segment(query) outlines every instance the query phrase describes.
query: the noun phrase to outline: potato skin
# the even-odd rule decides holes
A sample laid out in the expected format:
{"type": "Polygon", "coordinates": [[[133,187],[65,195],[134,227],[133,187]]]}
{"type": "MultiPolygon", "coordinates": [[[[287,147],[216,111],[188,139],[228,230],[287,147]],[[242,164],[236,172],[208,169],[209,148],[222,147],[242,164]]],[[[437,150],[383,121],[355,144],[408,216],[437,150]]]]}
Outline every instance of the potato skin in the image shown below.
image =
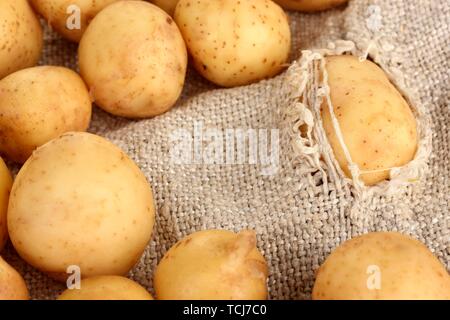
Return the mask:
{"type": "Polygon", "coordinates": [[[0,256],[0,300],[29,300],[29,293],[25,283],[21,275],[12,267],[0,256]]]}
{"type": "MultiPolygon", "coordinates": [[[[383,70],[373,63],[369,61],[360,62],[358,58],[353,56],[331,56],[326,58],[326,68],[328,73],[331,98],[335,114],[338,120],[345,143],[353,160],[359,167],[361,171],[376,171],[359,175],[361,179],[366,185],[373,185],[391,177],[389,168],[403,166],[413,159],[417,150],[418,138],[415,118],[408,104],[399,92],[389,80],[383,70]]],[[[347,176],[351,177],[346,159],[333,127],[328,107],[324,101],[322,105],[322,114],[324,129],[338,162],[347,176]]]]}
{"type": "Polygon", "coordinates": [[[1,252],[8,238],[7,225],[7,212],[8,202],[13,180],[9,171],[7,167],[0,157],[0,252],[1,252]]]}
{"type": "Polygon", "coordinates": [[[244,85],[274,76],[282,70],[289,56],[291,41],[288,19],[283,10],[270,0],[218,0],[214,1],[204,0],[193,1],[189,0],[180,0],[176,8],[174,18],[180,28],[187,45],[197,71],[209,80],[220,86],[229,87],[244,85]]]}
{"type": "Polygon", "coordinates": [[[88,85],[94,97],[96,104],[108,112],[120,116],[134,118],[152,117],[165,112],[173,106],[181,93],[184,83],[187,65],[187,50],[178,28],[170,16],[157,6],[141,1],[127,1],[114,3],[103,10],[96,16],[87,29],[80,43],[79,52],[79,62],[81,74],[88,85]]]}
{"type": "Polygon", "coordinates": [[[348,0],[273,0],[284,8],[290,10],[296,10],[306,12],[315,12],[329,9],[343,4],[348,2],[348,0]]]}
{"type": "Polygon", "coordinates": [[[58,300],[153,300],[151,294],[143,287],[137,283],[127,278],[119,276],[97,276],[81,280],[81,289],[65,290],[58,298],[58,300]]]}
{"type": "Polygon", "coordinates": [[[43,45],[43,33],[38,19],[30,6],[26,0],[0,0],[0,36],[0,79],[18,70],[36,65],[40,57],[43,45]]]}
{"type": "Polygon", "coordinates": [[[56,31],[65,38],[73,42],[79,42],[90,21],[104,8],[110,4],[120,0],[31,0],[31,2],[36,11],[45,18],[55,31],[56,31]],[[67,13],[67,9],[72,5],[76,5],[80,10],[80,29],[76,29],[70,30],[67,26],[67,22],[71,17],[73,13],[67,13]]]}
{"type": "Polygon", "coordinates": [[[181,300],[244,300],[267,299],[267,263],[256,247],[256,238],[254,232],[244,231],[238,234],[223,230],[209,230],[194,233],[180,241],[168,251],[160,262],[155,272],[154,283],[157,299],[164,300],[168,299],[181,300]]]}
{"type": "Polygon", "coordinates": [[[21,163],[25,162],[31,154],[37,147],[66,132],[73,131],[85,131],[90,123],[92,107],[88,90],[78,74],[67,68],[52,66],[42,66],[21,70],[10,75],[0,81],[0,153],[6,155],[9,159],[21,163]]]}
{"type": "Polygon", "coordinates": [[[424,244],[408,236],[393,232],[373,232],[351,239],[334,250],[319,269],[312,294],[313,299],[374,300],[372,299],[393,300],[416,299],[450,299],[450,277],[443,265],[428,249],[424,244]],[[381,278],[381,284],[380,289],[368,289],[367,281],[371,274],[368,270],[368,266],[378,266],[381,278]]]}
{"type": "Polygon", "coordinates": [[[172,16],[175,10],[177,4],[179,0],[151,0],[149,1],[161,8],[165,11],[170,15],[172,16]]]}
{"type": "Polygon", "coordinates": [[[151,187],[143,174],[136,165],[124,152],[107,140],[93,134],[77,132],[65,134],[37,149],[20,170],[13,184],[9,204],[7,219],[10,238],[16,250],[23,259],[33,266],[59,280],[67,278],[67,267],[71,265],[79,266],[83,277],[102,275],[124,275],[133,267],[140,257],[150,239],[154,222],[155,209],[151,187]]]}

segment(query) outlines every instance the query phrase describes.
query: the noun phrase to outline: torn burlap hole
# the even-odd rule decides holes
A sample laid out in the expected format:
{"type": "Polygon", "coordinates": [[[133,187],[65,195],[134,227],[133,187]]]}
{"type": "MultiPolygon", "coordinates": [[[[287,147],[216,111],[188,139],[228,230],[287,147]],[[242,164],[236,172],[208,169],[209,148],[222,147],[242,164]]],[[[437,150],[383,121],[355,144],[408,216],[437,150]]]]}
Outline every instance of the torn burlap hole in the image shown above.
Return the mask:
{"type": "MultiPolygon", "coordinates": [[[[392,46],[382,45],[378,38],[367,43],[364,50],[359,49],[354,42],[342,40],[330,43],[326,49],[308,50],[303,51],[300,59],[291,65],[287,73],[287,90],[288,104],[283,113],[283,120],[284,134],[289,135],[294,156],[302,161],[302,166],[307,166],[306,172],[319,174],[324,194],[328,194],[331,187],[339,192],[344,188],[349,188],[356,199],[351,208],[350,215],[357,215],[361,214],[374,197],[393,196],[400,197],[408,187],[424,178],[427,171],[427,164],[431,149],[431,135],[430,116],[417,97],[417,92],[413,89],[406,87],[403,75],[396,66],[395,53],[392,46]],[[331,55],[341,55],[350,54],[363,59],[369,58],[380,66],[386,73],[391,81],[407,100],[416,118],[419,141],[415,158],[405,166],[390,168],[390,179],[373,186],[367,186],[359,179],[360,173],[366,173],[370,171],[361,171],[353,161],[343,139],[337,119],[334,113],[330,97],[330,89],[327,82],[328,77],[325,66],[325,57],[331,55]],[[341,169],[326,136],[321,119],[320,107],[325,99],[330,112],[335,130],[348,161],[352,177],[348,178],[341,169]]],[[[307,179],[314,182],[317,186],[317,177],[307,179]]]]}

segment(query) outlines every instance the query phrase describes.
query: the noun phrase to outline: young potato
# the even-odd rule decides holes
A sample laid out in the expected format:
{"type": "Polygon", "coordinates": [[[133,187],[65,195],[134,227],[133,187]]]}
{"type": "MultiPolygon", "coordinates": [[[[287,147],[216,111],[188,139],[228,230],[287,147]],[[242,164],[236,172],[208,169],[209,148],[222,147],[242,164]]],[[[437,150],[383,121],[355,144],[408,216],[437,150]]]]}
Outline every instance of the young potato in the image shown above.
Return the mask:
{"type": "Polygon", "coordinates": [[[165,11],[170,15],[172,16],[175,10],[175,8],[179,0],[149,0],[156,5],[161,8],[165,11]]]}
{"type": "Polygon", "coordinates": [[[2,159],[0,157],[0,250],[1,252],[8,238],[7,225],[7,221],[6,217],[9,197],[12,185],[12,178],[10,173],[8,169],[2,159]]]}
{"type": "Polygon", "coordinates": [[[348,0],[273,0],[284,8],[290,10],[296,10],[306,12],[315,12],[324,10],[332,8],[343,4],[348,2],[348,0]]]}
{"type": "Polygon", "coordinates": [[[38,19],[35,15],[27,0],[0,0],[0,79],[18,70],[36,65],[40,57],[43,44],[43,33],[38,19]]]}
{"type": "Polygon", "coordinates": [[[184,83],[187,65],[187,51],[183,40],[178,28],[170,16],[161,9],[149,3],[141,1],[121,1],[108,6],[96,16],[87,29],[80,43],[79,52],[79,62],[81,74],[87,83],[95,100],[96,104],[108,112],[116,115],[133,118],[151,117],[164,113],[172,107],[181,93],[184,83]]]}
{"type": "Polygon", "coordinates": [[[21,275],[4,260],[0,257],[0,300],[29,300],[29,293],[25,283],[21,275]]]}
{"type": "Polygon", "coordinates": [[[32,4],[38,13],[44,17],[52,27],[56,31],[65,38],[74,42],[79,42],[87,26],[96,15],[104,8],[110,4],[120,0],[31,0],[32,4]]]}
{"type": "MultiPolygon", "coordinates": [[[[359,178],[367,185],[373,185],[390,177],[390,168],[403,166],[413,159],[417,150],[418,138],[415,118],[408,104],[399,92],[389,80],[383,70],[371,61],[360,62],[357,57],[344,55],[346,56],[331,56],[326,58],[326,68],[329,77],[328,81],[334,113],[338,121],[344,140],[353,162],[357,164],[362,173],[359,178]]],[[[333,126],[328,106],[325,100],[322,106],[322,114],[324,129],[338,162],[347,176],[351,177],[346,158],[333,126]]]]}
{"type": "Polygon", "coordinates": [[[85,131],[89,126],[92,108],[89,93],[84,83],[78,74],[67,68],[52,66],[42,66],[21,70],[10,75],[0,81],[0,153],[17,162],[21,163],[25,162],[34,150],[41,145],[59,136],[63,133],[71,131],[85,131]]]}
{"type": "Polygon", "coordinates": [[[238,234],[223,230],[209,230],[194,233],[179,242],[168,251],[159,264],[155,272],[154,283],[157,299],[165,300],[169,299],[178,300],[244,300],[267,299],[267,279],[268,273],[266,261],[256,247],[256,237],[254,231],[243,231],[238,234]]]}
{"type": "Polygon", "coordinates": [[[279,6],[270,0],[219,0],[215,1],[203,0],[194,1],[188,0],[180,0],[175,11],[174,18],[179,26],[193,59],[194,65],[198,72],[211,81],[221,86],[230,87],[248,84],[276,75],[282,70],[289,56],[291,41],[290,29],[287,16],[279,6]]]}
{"type": "Polygon", "coordinates": [[[429,299],[435,300],[442,299],[450,299],[450,277],[445,268],[433,254],[429,251],[427,247],[418,241],[402,234],[391,232],[376,232],[363,235],[347,241],[332,252],[318,271],[312,295],[313,299],[364,300],[382,299],[380,300],[429,299]]]}
{"type": "Polygon", "coordinates": [[[82,280],[80,284],[81,285],[80,289],[66,289],[58,298],[58,300],[153,300],[151,295],[144,287],[133,281],[124,277],[118,276],[97,276],[82,280]]]}
{"type": "Polygon", "coordinates": [[[20,256],[31,265],[59,280],[67,279],[67,267],[74,265],[80,268],[82,277],[89,277],[99,275],[125,275],[137,262],[151,237],[155,212],[152,190],[145,177],[136,165],[124,152],[107,140],[91,133],[67,133],[37,149],[20,170],[13,184],[7,216],[8,228],[11,241],[20,256]]]}

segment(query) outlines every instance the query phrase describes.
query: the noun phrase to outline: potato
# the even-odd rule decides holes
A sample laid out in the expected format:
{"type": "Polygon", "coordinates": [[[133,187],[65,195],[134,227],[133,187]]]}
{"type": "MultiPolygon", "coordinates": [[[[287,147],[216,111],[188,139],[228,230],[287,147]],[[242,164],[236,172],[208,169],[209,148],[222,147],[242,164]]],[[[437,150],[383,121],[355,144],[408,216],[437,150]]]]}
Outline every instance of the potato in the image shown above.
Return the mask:
{"type": "Polygon", "coordinates": [[[376,232],[363,235],[347,241],[332,252],[320,268],[318,272],[313,291],[313,299],[335,299],[350,300],[357,299],[370,300],[374,299],[391,300],[416,299],[450,299],[450,277],[445,268],[433,254],[429,251],[427,247],[418,241],[402,234],[393,232],[376,232]]]}
{"type": "MultiPolygon", "coordinates": [[[[353,56],[331,56],[326,58],[326,68],[328,73],[331,98],[334,112],[339,124],[344,140],[352,159],[363,173],[359,176],[366,185],[373,185],[390,177],[390,168],[403,166],[413,159],[417,150],[418,138],[415,118],[408,104],[399,92],[389,80],[383,70],[373,63],[369,61],[360,62],[358,58],[353,56]]],[[[328,107],[325,101],[322,105],[322,114],[324,129],[337,160],[347,176],[351,176],[345,156],[334,129],[328,107]]]]}
{"type": "Polygon", "coordinates": [[[0,157],[0,251],[2,250],[8,238],[7,225],[7,218],[6,220],[7,212],[8,202],[11,189],[12,185],[12,178],[10,173],[8,169],[2,159],[0,157]]]}
{"type": "Polygon", "coordinates": [[[152,296],[145,288],[133,281],[124,277],[118,276],[97,276],[82,280],[80,284],[81,285],[80,289],[68,289],[61,294],[58,298],[58,300],[153,300],[152,296]]]}
{"type": "Polygon", "coordinates": [[[0,152],[12,160],[21,163],[25,162],[36,148],[66,132],[75,131],[85,131],[89,126],[92,108],[89,93],[84,83],[78,74],[67,68],[52,66],[43,66],[25,69],[12,74],[0,81],[0,152]]]}
{"type": "Polygon", "coordinates": [[[24,281],[21,275],[4,260],[0,256],[0,300],[29,300],[29,295],[28,290],[24,281]]]}
{"type": "Polygon", "coordinates": [[[0,79],[18,70],[36,65],[40,57],[43,44],[43,33],[38,19],[35,15],[27,0],[0,0],[0,79]]]}
{"type": "Polygon", "coordinates": [[[152,190],[145,177],[136,165],[117,147],[105,139],[92,134],[79,132],[66,134],[38,148],[20,170],[13,184],[10,199],[7,218],[10,238],[15,248],[22,258],[35,267],[59,280],[66,279],[68,266],[79,266],[82,277],[101,275],[125,275],[137,262],[151,237],[155,212],[152,190]]]}
{"type": "Polygon", "coordinates": [[[96,16],[87,29],[80,43],[79,52],[79,62],[81,74],[89,86],[97,104],[106,111],[116,115],[133,118],[139,118],[155,116],[165,112],[173,106],[181,93],[185,79],[187,64],[187,51],[183,40],[178,28],[170,16],[161,9],[149,3],[141,1],[127,1],[114,3],[103,10],[96,16]]]}
{"type": "Polygon", "coordinates": [[[320,11],[332,8],[343,4],[348,2],[348,0],[273,0],[284,8],[290,10],[296,10],[306,12],[313,12],[320,11]]]}
{"type": "Polygon", "coordinates": [[[170,15],[173,15],[176,6],[179,0],[151,0],[149,1],[153,3],[156,5],[161,8],[165,11],[170,15]]]}
{"type": "Polygon", "coordinates": [[[268,0],[219,0],[215,1],[203,0],[194,1],[188,0],[180,0],[177,6],[174,17],[182,33],[193,59],[194,65],[198,72],[211,81],[220,86],[229,87],[244,85],[274,76],[282,70],[289,56],[291,40],[287,16],[279,6],[268,0]]]}
{"type": "Polygon", "coordinates": [[[52,27],[56,31],[68,40],[75,42],[79,42],[86,28],[93,18],[104,8],[110,4],[120,0],[97,0],[93,1],[79,0],[31,0],[32,4],[38,13],[44,17],[52,27]]]}
{"type": "Polygon", "coordinates": [[[267,276],[268,272],[265,259],[256,248],[256,237],[253,231],[243,231],[238,234],[223,230],[209,230],[194,233],[179,242],[168,251],[160,262],[155,272],[154,279],[154,285],[157,298],[163,300],[169,299],[178,300],[240,300],[267,299],[267,276]]]}

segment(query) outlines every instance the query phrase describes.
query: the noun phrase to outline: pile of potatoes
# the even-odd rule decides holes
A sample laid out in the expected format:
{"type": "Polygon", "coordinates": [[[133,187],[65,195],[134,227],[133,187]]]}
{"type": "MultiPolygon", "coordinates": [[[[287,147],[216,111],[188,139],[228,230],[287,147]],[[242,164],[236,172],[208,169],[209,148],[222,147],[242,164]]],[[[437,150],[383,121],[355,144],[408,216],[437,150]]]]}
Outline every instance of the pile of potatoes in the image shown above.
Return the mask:
{"type": "MultiPolygon", "coordinates": [[[[204,77],[218,86],[227,87],[246,85],[277,75],[287,66],[291,45],[291,34],[287,16],[282,8],[307,12],[322,10],[343,4],[347,0],[184,0],[160,1],[104,0],[94,1],[72,0],[0,0],[0,155],[12,162],[23,164],[15,180],[0,157],[0,252],[9,238],[17,252],[27,263],[56,280],[69,283],[70,271],[75,265],[81,272],[79,285],[61,292],[60,300],[93,299],[122,299],[153,300],[152,296],[145,288],[125,277],[141,257],[151,237],[155,221],[156,207],[151,186],[137,165],[121,149],[102,137],[84,132],[89,128],[93,104],[114,115],[130,118],[144,118],[157,116],[171,109],[182,94],[189,56],[193,67],[204,77]],[[43,45],[43,32],[36,11],[54,30],[70,41],[78,43],[79,74],[67,68],[55,66],[37,66],[43,45]]],[[[370,61],[361,62],[352,56],[327,57],[326,62],[333,109],[324,102],[322,112],[324,128],[343,172],[350,176],[347,158],[335,131],[332,112],[336,116],[348,153],[362,171],[360,178],[369,186],[388,179],[390,168],[404,165],[414,157],[417,146],[417,131],[414,116],[408,104],[379,67],[370,61]]],[[[415,298],[448,299],[450,294],[449,274],[427,248],[415,240],[396,233],[374,233],[350,240],[332,253],[319,270],[313,293],[314,299],[394,299],[415,298]],[[381,290],[371,291],[363,285],[367,263],[378,265],[383,277],[381,290]]],[[[268,295],[267,283],[269,272],[267,262],[257,247],[255,231],[245,230],[236,233],[224,230],[205,230],[191,234],[174,245],[161,260],[154,274],[154,288],[157,299],[267,299],[268,295]]],[[[20,274],[0,256],[0,299],[29,299],[28,289],[20,274]]]]}
{"type": "MultiPolygon", "coordinates": [[[[31,4],[61,36],[79,43],[78,56],[80,75],[66,68],[53,66],[36,66],[42,47],[42,30],[30,4],[25,0],[0,0],[0,18],[6,22],[1,29],[0,59],[0,154],[15,162],[24,163],[36,148],[65,133],[86,131],[89,126],[93,104],[114,115],[131,118],[144,118],[157,116],[171,109],[183,91],[189,55],[193,67],[207,79],[219,86],[230,87],[245,85],[275,76],[287,66],[291,43],[291,35],[287,16],[280,6],[270,0],[206,0],[154,1],[155,5],[142,1],[128,1],[106,0],[93,2],[56,0],[31,0],[31,4]]],[[[369,61],[362,62],[351,56],[327,57],[327,68],[333,111],[323,101],[322,116],[325,131],[342,171],[350,178],[349,159],[359,167],[361,174],[358,178],[368,186],[390,179],[390,169],[405,165],[413,159],[417,150],[418,138],[415,118],[407,102],[377,65],[369,61]],[[336,133],[342,133],[345,149],[336,133]],[[333,120],[337,118],[339,131],[333,120]]],[[[278,2],[284,8],[308,12],[326,9],[346,3],[341,0],[292,0],[278,2]]]]}
{"type": "MultiPolygon", "coordinates": [[[[61,294],[60,299],[133,299],[152,300],[152,296],[143,287],[124,277],[138,261],[151,238],[155,217],[155,205],[151,187],[143,174],[133,161],[117,147],[105,139],[93,134],[81,132],[65,133],[38,148],[24,164],[13,183],[9,172],[4,163],[0,161],[0,228],[1,247],[6,242],[7,234],[17,252],[26,262],[55,280],[69,283],[72,267],[79,268],[81,280],[78,290],[71,288],[61,294]]],[[[194,233],[174,246],[161,261],[155,274],[155,289],[159,299],[263,299],[267,297],[267,278],[268,274],[266,261],[256,247],[256,234],[250,230],[237,233],[221,230],[210,230],[194,233]]],[[[0,299],[28,299],[28,291],[21,276],[4,261],[0,259],[0,299]]]]}

